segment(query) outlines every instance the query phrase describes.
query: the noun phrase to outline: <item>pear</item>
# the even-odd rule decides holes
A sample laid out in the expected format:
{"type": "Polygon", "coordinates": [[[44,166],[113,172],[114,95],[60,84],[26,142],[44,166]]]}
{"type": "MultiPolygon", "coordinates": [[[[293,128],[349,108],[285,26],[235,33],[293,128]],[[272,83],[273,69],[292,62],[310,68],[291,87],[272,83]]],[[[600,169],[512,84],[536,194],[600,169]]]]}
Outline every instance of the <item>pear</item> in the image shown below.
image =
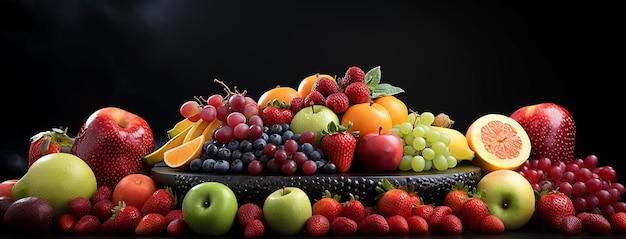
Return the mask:
{"type": "Polygon", "coordinates": [[[38,159],[27,171],[13,187],[11,192],[14,198],[18,199],[33,196],[39,197],[48,201],[51,205],[53,209],[55,219],[64,213],[69,212],[69,204],[71,200],[77,197],[82,197],[91,198],[97,189],[97,184],[95,175],[91,168],[80,158],[74,155],[67,153],[52,153],[44,156],[38,159]]]}

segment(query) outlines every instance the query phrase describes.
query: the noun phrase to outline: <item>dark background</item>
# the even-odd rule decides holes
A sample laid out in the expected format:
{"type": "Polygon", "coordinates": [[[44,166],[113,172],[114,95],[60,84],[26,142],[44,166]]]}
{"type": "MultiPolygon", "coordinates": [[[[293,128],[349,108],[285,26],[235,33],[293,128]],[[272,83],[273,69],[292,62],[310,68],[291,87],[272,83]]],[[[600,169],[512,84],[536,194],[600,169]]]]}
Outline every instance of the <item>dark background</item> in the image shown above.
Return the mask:
{"type": "Polygon", "coordinates": [[[296,87],[302,78],[318,72],[341,76],[349,66],[355,65],[367,70],[381,65],[382,81],[404,88],[406,92],[398,95],[412,110],[448,113],[456,122],[453,127],[464,132],[475,119],[487,113],[509,114],[520,107],[541,102],[555,102],[569,110],[577,123],[576,157],[597,154],[601,165],[614,165],[622,179],[626,172],[616,166],[623,158],[618,153],[624,129],[618,115],[621,110],[618,87],[611,84],[623,76],[622,26],[617,23],[617,5],[575,5],[570,2],[546,2],[517,4],[492,1],[362,1],[356,2],[284,1],[34,1],[0,0],[0,67],[3,126],[0,146],[3,154],[2,178],[18,176],[26,169],[14,166],[17,157],[26,160],[29,137],[40,131],[59,126],[68,126],[70,135],[75,135],[81,125],[92,112],[105,106],[118,106],[140,115],[149,123],[158,139],[181,118],[178,111],[180,105],[194,96],[206,96],[223,91],[212,79],[218,78],[230,85],[247,90],[254,99],[277,84],[296,87]]]}

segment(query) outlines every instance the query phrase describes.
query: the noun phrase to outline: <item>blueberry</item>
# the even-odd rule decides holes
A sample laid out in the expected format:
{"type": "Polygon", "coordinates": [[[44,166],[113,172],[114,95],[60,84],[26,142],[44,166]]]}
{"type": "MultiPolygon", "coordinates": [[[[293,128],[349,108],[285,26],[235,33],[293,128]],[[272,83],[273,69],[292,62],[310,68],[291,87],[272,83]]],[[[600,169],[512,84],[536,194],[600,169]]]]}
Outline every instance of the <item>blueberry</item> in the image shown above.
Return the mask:
{"type": "Polygon", "coordinates": [[[260,139],[256,139],[253,143],[253,145],[254,149],[258,150],[262,150],[267,144],[266,140],[262,138],[258,138],[260,139]]]}
{"type": "Polygon", "coordinates": [[[200,172],[202,171],[202,167],[203,161],[201,158],[194,158],[190,163],[189,168],[190,166],[190,171],[196,173],[196,172],[200,172]]]}
{"type": "Polygon", "coordinates": [[[219,148],[215,158],[217,160],[229,160],[231,156],[231,151],[226,147],[221,147],[223,148],[219,148]]]}
{"type": "Polygon", "coordinates": [[[300,151],[301,151],[306,154],[304,155],[310,156],[311,153],[316,150],[315,149],[314,146],[310,143],[307,142],[307,143],[302,144],[301,147],[300,151]]]}
{"type": "Polygon", "coordinates": [[[230,172],[235,173],[239,173],[243,172],[244,166],[242,160],[238,159],[234,159],[230,164],[230,172]]]}
{"type": "Polygon", "coordinates": [[[283,126],[282,128],[281,124],[274,124],[269,127],[269,133],[274,134],[282,134],[283,130],[283,126]]]}
{"type": "Polygon", "coordinates": [[[263,133],[262,133],[261,137],[259,137],[267,141],[269,137],[269,134],[265,132],[263,133]]]}
{"type": "Polygon", "coordinates": [[[281,125],[283,132],[284,132],[288,130],[290,130],[290,125],[287,123],[282,123],[281,125]]]}
{"type": "Polygon", "coordinates": [[[216,155],[218,151],[218,147],[215,144],[211,143],[212,144],[208,144],[205,148],[204,153],[206,156],[206,158],[215,158],[216,155]]]}
{"type": "Polygon", "coordinates": [[[299,142],[299,140],[301,136],[301,134],[296,133],[295,132],[291,138],[299,142]]]}
{"type": "Polygon", "coordinates": [[[322,169],[324,173],[328,173],[333,174],[331,173],[336,173],[337,169],[335,164],[331,162],[328,162],[322,166],[322,169]]]}
{"type": "Polygon", "coordinates": [[[235,140],[228,142],[227,147],[231,152],[235,150],[239,149],[240,143],[238,140],[235,140]]]}
{"type": "Polygon", "coordinates": [[[294,134],[293,131],[289,130],[286,130],[282,135],[282,143],[284,144],[288,139],[292,139],[294,134]]]}
{"type": "Polygon", "coordinates": [[[214,159],[210,158],[211,159],[206,159],[202,164],[202,171],[208,173],[212,173],[214,170],[214,166],[216,162],[214,159]]]}
{"type": "Polygon", "coordinates": [[[239,150],[243,152],[249,152],[253,150],[253,146],[251,141],[247,139],[245,139],[241,141],[239,146],[239,150]]]}
{"type": "Polygon", "coordinates": [[[236,149],[232,151],[231,150],[231,154],[230,161],[238,159],[241,159],[241,157],[243,154],[244,153],[239,150],[240,149],[236,149]]]}
{"type": "Polygon", "coordinates": [[[309,159],[314,161],[318,161],[322,159],[320,152],[316,150],[313,150],[308,156],[309,159]]]}
{"type": "Polygon", "coordinates": [[[278,145],[282,145],[282,136],[279,134],[278,134],[275,133],[270,135],[267,141],[267,143],[271,143],[278,146],[278,145]]]}
{"type": "Polygon", "coordinates": [[[228,173],[230,169],[230,164],[228,161],[224,160],[219,160],[214,164],[213,169],[215,173],[224,174],[228,173]]]}
{"type": "Polygon", "coordinates": [[[252,161],[257,159],[255,158],[257,158],[253,152],[244,152],[241,157],[241,161],[243,162],[244,166],[246,166],[252,161]]]}

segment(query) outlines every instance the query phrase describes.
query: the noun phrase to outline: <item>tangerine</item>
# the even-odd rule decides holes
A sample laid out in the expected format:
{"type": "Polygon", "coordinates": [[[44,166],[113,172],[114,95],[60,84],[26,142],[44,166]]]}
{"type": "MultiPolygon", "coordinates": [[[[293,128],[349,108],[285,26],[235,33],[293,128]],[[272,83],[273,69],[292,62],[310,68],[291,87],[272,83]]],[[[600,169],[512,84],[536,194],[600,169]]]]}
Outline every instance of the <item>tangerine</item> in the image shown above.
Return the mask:
{"type": "Polygon", "coordinates": [[[399,124],[403,123],[406,119],[408,114],[408,109],[406,105],[403,101],[392,95],[385,95],[387,96],[382,96],[375,99],[374,98],[374,102],[383,105],[387,109],[391,116],[392,121],[392,125],[399,124]]]}
{"type": "Polygon", "coordinates": [[[323,74],[317,73],[316,74],[305,77],[300,83],[297,89],[297,91],[302,98],[305,98],[311,91],[313,86],[319,78],[324,77],[331,79],[331,80],[336,82],[335,78],[327,74],[323,74]]]}
{"type": "Polygon", "coordinates": [[[380,132],[382,133],[390,131],[393,125],[391,116],[386,108],[381,104],[373,102],[363,103],[351,105],[344,113],[341,118],[341,124],[347,126],[350,121],[352,123],[351,131],[359,131],[359,137],[357,137],[357,141],[359,141],[361,137],[368,133],[374,133],[379,132],[379,128],[381,128],[380,132]]]}
{"type": "Polygon", "coordinates": [[[266,107],[268,103],[272,102],[273,100],[277,99],[281,102],[290,103],[292,99],[296,97],[301,97],[297,90],[291,87],[280,86],[276,86],[276,87],[269,90],[265,92],[261,95],[257,101],[259,108],[262,109],[266,107]]]}
{"type": "Polygon", "coordinates": [[[187,168],[192,160],[198,157],[202,154],[203,145],[205,141],[205,137],[203,133],[201,135],[193,139],[173,148],[164,152],[164,161],[166,165],[174,169],[179,168],[187,168]]]}
{"type": "Polygon", "coordinates": [[[479,118],[470,125],[466,133],[466,137],[470,148],[475,152],[475,157],[471,162],[481,168],[483,172],[489,172],[501,169],[515,170],[519,167],[529,158],[531,149],[531,144],[529,136],[520,124],[515,120],[507,116],[499,114],[488,114],[479,118]]]}

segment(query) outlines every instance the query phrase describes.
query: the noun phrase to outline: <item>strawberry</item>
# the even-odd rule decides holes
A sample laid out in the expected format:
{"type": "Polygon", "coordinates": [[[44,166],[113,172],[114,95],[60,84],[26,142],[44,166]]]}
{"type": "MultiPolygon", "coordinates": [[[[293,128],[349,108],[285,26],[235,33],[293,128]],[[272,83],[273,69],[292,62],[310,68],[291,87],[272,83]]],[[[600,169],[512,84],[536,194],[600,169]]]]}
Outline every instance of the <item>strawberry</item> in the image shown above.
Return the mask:
{"type": "Polygon", "coordinates": [[[76,218],[80,218],[91,213],[91,211],[92,205],[90,200],[85,197],[77,197],[73,199],[69,203],[68,207],[69,213],[70,213],[76,218]]]}
{"type": "Polygon", "coordinates": [[[61,128],[52,128],[52,130],[40,132],[34,135],[30,139],[30,144],[28,158],[28,167],[30,167],[36,160],[45,155],[53,153],[60,153],[58,152],[70,153],[72,145],[75,139],[67,135],[67,128],[59,127],[61,128]]]}
{"type": "Polygon", "coordinates": [[[64,234],[67,234],[73,232],[73,228],[77,221],[75,217],[71,214],[69,213],[65,213],[60,216],[57,220],[57,232],[64,234]]]}
{"type": "Polygon", "coordinates": [[[99,218],[100,221],[103,222],[112,217],[113,213],[113,210],[115,206],[111,200],[107,199],[104,199],[97,202],[92,206],[91,210],[91,214],[94,215],[99,218]]]}
{"type": "Polygon", "coordinates": [[[455,215],[451,213],[444,216],[441,221],[441,230],[446,234],[456,235],[460,235],[463,231],[463,224],[459,218],[455,215]]]}
{"type": "Polygon", "coordinates": [[[581,233],[582,231],[582,222],[579,218],[574,215],[570,215],[563,217],[563,218],[560,223],[559,229],[562,234],[566,235],[576,235],[581,233]]]}
{"type": "Polygon", "coordinates": [[[407,223],[409,227],[409,234],[412,235],[427,235],[431,232],[429,232],[429,228],[428,221],[420,216],[413,215],[408,218],[407,219],[407,223]]]}
{"type": "Polygon", "coordinates": [[[103,222],[102,223],[99,228],[99,232],[102,233],[113,233],[117,232],[116,227],[115,229],[114,221],[113,217],[111,217],[109,218],[103,222]]]}
{"type": "Polygon", "coordinates": [[[575,215],[581,220],[582,226],[582,232],[585,232],[589,234],[598,235],[602,235],[607,234],[611,232],[611,225],[609,221],[604,217],[600,214],[587,212],[582,212],[575,215]]]}
{"type": "Polygon", "coordinates": [[[325,96],[321,93],[317,91],[312,91],[306,96],[305,96],[303,104],[306,107],[313,105],[325,105],[325,96]]]}
{"type": "Polygon", "coordinates": [[[351,193],[350,194],[350,198],[349,200],[342,203],[343,206],[342,215],[351,219],[358,223],[359,223],[364,219],[366,211],[364,206],[357,196],[351,193]]]}
{"type": "Polygon", "coordinates": [[[76,234],[94,234],[99,231],[100,226],[100,222],[98,218],[96,216],[92,215],[84,215],[77,221],[73,228],[73,232],[76,234]]]}
{"type": "Polygon", "coordinates": [[[276,124],[289,124],[293,118],[294,114],[290,109],[289,105],[279,101],[279,100],[275,99],[275,100],[269,103],[262,111],[261,115],[264,125],[270,126],[276,124]]]}
{"type": "Polygon", "coordinates": [[[293,97],[289,103],[290,109],[294,114],[295,114],[303,108],[305,107],[304,102],[304,97],[293,97]]]}
{"type": "Polygon", "coordinates": [[[461,206],[460,211],[456,214],[460,218],[462,222],[464,227],[468,230],[476,232],[480,231],[480,223],[483,218],[489,214],[489,210],[487,205],[480,197],[476,196],[477,197],[471,197],[466,200],[461,206]]]}
{"type": "Polygon", "coordinates": [[[449,206],[453,209],[453,214],[458,214],[462,205],[469,197],[469,187],[460,181],[455,183],[449,190],[448,188],[443,200],[443,204],[449,206]]]}
{"type": "Polygon", "coordinates": [[[609,220],[610,223],[613,231],[614,232],[618,234],[626,234],[626,212],[617,212],[611,216],[609,220]]]}
{"type": "Polygon", "coordinates": [[[186,236],[191,234],[192,232],[190,228],[188,226],[186,222],[183,218],[176,218],[174,219],[168,223],[167,227],[166,232],[168,236],[186,236]]]}
{"type": "Polygon", "coordinates": [[[498,217],[494,215],[488,215],[483,218],[479,224],[480,224],[480,232],[487,234],[502,234],[505,230],[505,226],[501,219],[498,217]]]}
{"type": "Polygon", "coordinates": [[[365,73],[360,67],[356,66],[352,66],[347,69],[345,74],[343,78],[341,78],[339,85],[340,85],[340,89],[346,89],[348,85],[349,85],[355,82],[364,82],[365,80],[365,73]]]}
{"type": "Polygon", "coordinates": [[[536,204],[536,208],[535,212],[537,215],[537,219],[539,219],[542,224],[546,225],[548,229],[558,231],[562,220],[565,216],[575,215],[576,211],[570,197],[560,192],[556,191],[548,191],[546,188],[539,193],[539,198],[536,204]]]}
{"type": "Polygon", "coordinates": [[[336,194],[332,196],[331,191],[325,190],[321,198],[315,202],[312,206],[312,214],[314,215],[318,214],[324,216],[331,222],[337,217],[341,216],[344,208],[340,201],[342,196],[336,194]]]}
{"type": "Polygon", "coordinates": [[[380,193],[375,197],[377,209],[379,214],[387,218],[396,215],[400,215],[407,218],[411,215],[413,206],[413,201],[411,197],[405,188],[401,187],[396,187],[392,185],[386,178],[382,180],[382,187],[378,186],[376,187],[376,191],[380,193]]]}
{"type": "Polygon", "coordinates": [[[372,214],[377,213],[377,210],[375,206],[365,206],[365,214],[363,215],[367,216],[372,214]]]}
{"type": "Polygon", "coordinates": [[[370,91],[367,85],[363,82],[355,82],[346,87],[344,91],[351,105],[370,102],[370,91]]]}
{"type": "Polygon", "coordinates": [[[128,234],[135,234],[135,229],[141,220],[142,216],[140,210],[134,206],[130,205],[126,205],[124,201],[120,201],[118,205],[114,207],[113,217],[114,221],[114,225],[117,231],[121,233],[128,234]]]}
{"type": "Polygon", "coordinates": [[[166,219],[170,222],[174,220],[179,218],[183,218],[183,216],[182,209],[178,208],[176,209],[174,209],[165,214],[166,219]]]}
{"type": "Polygon", "coordinates": [[[406,218],[403,217],[399,215],[395,215],[388,218],[387,217],[387,221],[389,225],[389,234],[392,235],[408,235],[409,233],[409,226],[406,218]]]}
{"type": "Polygon", "coordinates": [[[333,112],[339,115],[345,112],[348,108],[350,103],[348,98],[346,94],[342,92],[336,92],[326,97],[325,101],[325,105],[330,108],[333,112]]]}
{"type": "Polygon", "coordinates": [[[145,201],[140,210],[141,214],[145,216],[150,213],[158,213],[164,216],[169,212],[175,208],[177,204],[177,198],[169,187],[161,188],[154,191],[150,197],[145,201]]]}
{"type": "Polygon", "coordinates": [[[313,237],[318,237],[327,235],[330,231],[330,221],[324,216],[320,214],[315,214],[308,218],[305,224],[305,231],[306,235],[313,237]]]}
{"type": "Polygon", "coordinates": [[[164,215],[159,213],[148,213],[141,218],[135,229],[135,235],[144,236],[152,236],[165,234],[166,230],[167,230],[168,222],[164,215]]]}
{"type": "Polygon", "coordinates": [[[340,216],[332,220],[330,226],[330,233],[336,236],[347,236],[355,234],[359,229],[359,225],[353,220],[349,218],[341,216],[340,216]]]}
{"type": "Polygon", "coordinates": [[[358,131],[349,131],[352,126],[352,122],[349,122],[347,126],[339,124],[338,125],[332,120],[328,125],[326,130],[322,130],[322,136],[320,146],[327,160],[335,164],[337,169],[337,173],[344,173],[348,171],[352,163],[356,148],[358,131]]]}
{"type": "Polygon", "coordinates": [[[417,205],[413,210],[411,214],[411,216],[415,216],[416,215],[428,220],[432,214],[434,207],[433,205],[425,205],[421,204],[423,205],[417,205]]]}
{"type": "Polygon", "coordinates": [[[112,191],[110,187],[106,186],[99,186],[96,191],[93,195],[91,199],[92,204],[94,204],[100,201],[100,200],[104,200],[106,199],[111,200],[112,198],[112,191]]]}
{"type": "MultiPolygon", "coordinates": [[[[442,222],[444,217],[449,214],[452,214],[452,210],[449,206],[442,205],[434,207],[433,212],[428,221],[429,227],[430,232],[440,232],[442,229],[442,222]]],[[[476,217],[475,220],[479,221],[476,217]]]]}
{"type": "Polygon", "coordinates": [[[247,224],[251,221],[255,219],[259,219],[259,220],[263,221],[264,217],[262,209],[260,206],[254,203],[247,203],[242,205],[238,208],[236,216],[238,224],[241,230],[244,230],[247,224]]]}
{"type": "Polygon", "coordinates": [[[330,95],[339,91],[339,87],[335,81],[330,79],[327,77],[321,77],[317,79],[317,80],[313,85],[311,90],[314,91],[320,92],[324,97],[328,97],[330,95]]]}
{"type": "Polygon", "coordinates": [[[261,220],[259,219],[252,219],[246,226],[244,232],[244,237],[247,238],[255,238],[262,237],[265,233],[265,226],[261,220]]]}
{"type": "Polygon", "coordinates": [[[537,160],[541,158],[546,157],[554,161],[561,161],[565,162],[574,159],[576,128],[574,120],[571,114],[563,107],[554,103],[540,103],[535,105],[525,106],[520,108],[513,112],[510,117],[517,121],[524,129],[529,136],[532,146],[530,160],[537,160]]]}
{"type": "Polygon", "coordinates": [[[384,216],[380,214],[372,214],[365,217],[362,222],[358,226],[359,232],[363,235],[385,235],[389,233],[390,228],[389,224],[384,216]]]}

